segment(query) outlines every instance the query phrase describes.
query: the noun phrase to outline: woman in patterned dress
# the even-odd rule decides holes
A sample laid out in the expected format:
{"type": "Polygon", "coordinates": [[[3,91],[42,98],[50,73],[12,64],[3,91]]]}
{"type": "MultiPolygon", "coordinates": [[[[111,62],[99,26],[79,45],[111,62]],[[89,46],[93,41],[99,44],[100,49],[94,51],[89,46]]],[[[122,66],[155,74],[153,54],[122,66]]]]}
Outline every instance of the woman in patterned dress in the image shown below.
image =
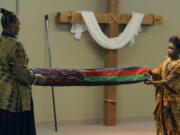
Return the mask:
{"type": "Polygon", "coordinates": [[[151,84],[155,86],[156,90],[156,98],[154,110],[155,121],[156,123],[157,135],[180,135],[180,37],[176,36],[172,36],[169,40],[168,49],[168,56],[165,57],[157,68],[153,70],[150,69],[149,72],[152,77],[152,79],[147,79],[144,84],[151,84]]]}

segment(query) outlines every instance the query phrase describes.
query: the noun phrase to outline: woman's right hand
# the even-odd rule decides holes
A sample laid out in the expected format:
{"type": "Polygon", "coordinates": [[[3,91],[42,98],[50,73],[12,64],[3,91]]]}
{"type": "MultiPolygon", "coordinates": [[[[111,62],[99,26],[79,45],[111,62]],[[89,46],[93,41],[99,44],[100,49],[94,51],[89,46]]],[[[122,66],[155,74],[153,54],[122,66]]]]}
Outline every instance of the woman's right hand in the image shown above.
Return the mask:
{"type": "Polygon", "coordinates": [[[151,69],[149,69],[148,73],[151,75],[153,75],[153,70],[151,69]]]}
{"type": "Polygon", "coordinates": [[[44,76],[40,74],[36,74],[36,78],[37,76],[35,84],[37,83],[37,84],[41,85],[45,85],[47,81],[44,76]]]}

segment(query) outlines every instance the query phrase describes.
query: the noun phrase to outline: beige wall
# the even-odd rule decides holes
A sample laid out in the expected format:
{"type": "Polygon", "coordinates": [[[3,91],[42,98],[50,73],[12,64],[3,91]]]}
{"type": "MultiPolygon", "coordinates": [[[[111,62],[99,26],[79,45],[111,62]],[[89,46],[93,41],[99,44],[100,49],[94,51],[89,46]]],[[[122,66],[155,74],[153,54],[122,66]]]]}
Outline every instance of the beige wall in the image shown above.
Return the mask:
{"type": "MultiPolygon", "coordinates": [[[[97,12],[103,12],[103,0],[28,0],[30,1],[20,0],[20,7],[19,14],[21,22],[21,30],[19,38],[24,44],[24,46],[31,60],[29,66],[33,68],[39,67],[44,68],[48,68],[48,61],[47,42],[45,36],[45,26],[44,15],[49,14],[49,29],[52,58],[53,68],[99,68],[103,67],[104,54],[104,50],[93,41],[87,32],[82,37],[80,41],[73,39],[73,35],[70,34],[71,24],[57,24],[55,21],[55,16],[58,11],[79,10],[91,10],[97,12]]],[[[119,67],[146,65],[152,68],[156,67],[166,53],[168,39],[170,35],[179,34],[180,18],[178,17],[180,1],[178,0],[120,0],[120,12],[125,13],[138,12],[162,15],[164,18],[164,25],[143,27],[143,31],[136,39],[136,43],[132,46],[127,45],[125,48],[119,50],[118,57],[119,67]]],[[[85,120],[92,120],[101,119],[103,116],[103,87],[55,87],[55,91],[57,115],[58,121],[85,120]]],[[[141,84],[122,85],[118,87],[117,117],[121,118],[128,117],[137,117],[152,116],[152,112],[154,101],[154,91],[153,87],[144,85],[140,83],[141,84]]],[[[37,122],[53,121],[51,90],[51,87],[33,87],[33,94],[35,109],[35,113],[37,122]]]]}

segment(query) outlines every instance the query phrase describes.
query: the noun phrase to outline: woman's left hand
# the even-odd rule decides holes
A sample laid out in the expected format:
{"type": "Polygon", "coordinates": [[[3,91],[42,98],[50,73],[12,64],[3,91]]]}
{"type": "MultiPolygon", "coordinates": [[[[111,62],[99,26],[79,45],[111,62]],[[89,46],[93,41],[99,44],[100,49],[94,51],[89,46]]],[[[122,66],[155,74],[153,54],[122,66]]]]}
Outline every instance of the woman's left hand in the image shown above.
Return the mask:
{"type": "Polygon", "coordinates": [[[145,79],[144,82],[146,84],[154,84],[153,81],[154,80],[149,79],[145,79]]]}

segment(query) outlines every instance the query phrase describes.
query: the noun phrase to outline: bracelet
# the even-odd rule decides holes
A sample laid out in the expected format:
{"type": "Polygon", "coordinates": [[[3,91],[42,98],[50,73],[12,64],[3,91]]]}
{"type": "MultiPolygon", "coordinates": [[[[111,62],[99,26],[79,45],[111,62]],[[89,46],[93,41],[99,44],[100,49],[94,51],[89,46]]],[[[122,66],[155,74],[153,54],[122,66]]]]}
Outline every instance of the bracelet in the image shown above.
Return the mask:
{"type": "Polygon", "coordinates": [[[37,80],[37,76],[39,75],[35,74],[35,78],[32,84],[32,85],[36,85],[35,84],[37,80]]]}

